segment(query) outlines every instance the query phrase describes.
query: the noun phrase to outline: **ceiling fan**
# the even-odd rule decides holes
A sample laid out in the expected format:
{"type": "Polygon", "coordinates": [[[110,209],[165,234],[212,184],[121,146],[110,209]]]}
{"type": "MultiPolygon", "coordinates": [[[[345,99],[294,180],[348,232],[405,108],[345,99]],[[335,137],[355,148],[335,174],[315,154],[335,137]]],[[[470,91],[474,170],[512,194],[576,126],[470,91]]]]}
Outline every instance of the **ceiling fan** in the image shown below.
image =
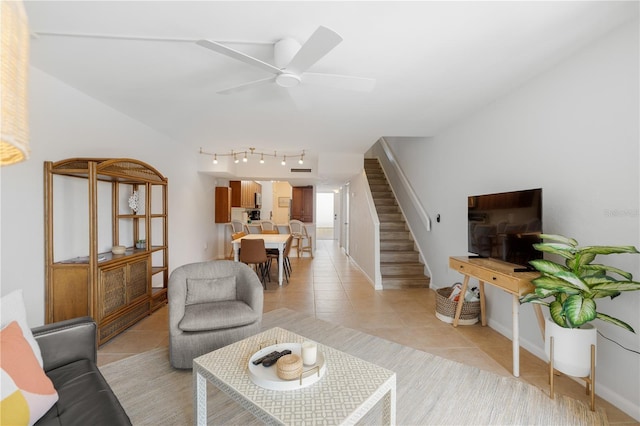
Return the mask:
{"type": "Polygon", "coordinates": [[[274,65],[268,63],[231,48],[220,43],[208,40],[198,40],[196,44],[242,62],[259,68],[271,74],[269,77],[244,83],[218,91],[219,94],[228,94],[253,88],[261,85],[274,83],[281,87],[288,88],[303,84],[310,84],[355,91],[368,92],[374,89],[376,79],[343,75],[307,72],[307,70],[321,59],[341,42],[342,38],[332,30],[321,25],[304,44],[300,45],[296,40],[289,38],[282,39],[274,44],[274,65]]]}

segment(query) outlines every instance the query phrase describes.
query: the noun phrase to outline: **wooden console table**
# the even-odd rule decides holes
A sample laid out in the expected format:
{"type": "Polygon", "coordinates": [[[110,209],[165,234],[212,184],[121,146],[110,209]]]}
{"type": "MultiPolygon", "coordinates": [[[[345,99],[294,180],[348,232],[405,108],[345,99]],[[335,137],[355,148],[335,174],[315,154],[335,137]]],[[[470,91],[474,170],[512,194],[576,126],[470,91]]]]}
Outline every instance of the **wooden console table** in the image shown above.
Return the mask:
{"type": "MultiPolygon", "coordinates": [[[[465,295],[470,278],[476,278],[479,282],[481,315],[481,323],[483,327],[487,325],[486,319],[484,285],[486,283],[495,286],[512,295],[513,359],[513,375],[519,378],[519,298],[535,289],[530,281],[540,275],[536,272],[516,272],[521,266],[494,259],[462,256],[449,258],[449,267],[465,275],[460,295],[465,295]]],[[[539,304],[533,304],[538,323],[544,339],[544,318],[539,304]]],[[[458,303],[452,326],[457,327],[462,308],[462,303],[458,303]]]]}

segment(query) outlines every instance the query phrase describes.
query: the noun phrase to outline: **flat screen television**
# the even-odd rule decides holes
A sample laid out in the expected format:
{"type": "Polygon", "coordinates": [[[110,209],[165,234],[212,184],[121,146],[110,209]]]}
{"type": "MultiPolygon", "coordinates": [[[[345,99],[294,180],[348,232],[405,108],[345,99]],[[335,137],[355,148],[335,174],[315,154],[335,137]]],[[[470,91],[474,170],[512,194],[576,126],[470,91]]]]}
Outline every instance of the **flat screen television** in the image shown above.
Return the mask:
{"type": "Polygon", "coordinates": [[[540,242],[540,235],[542,231],[542,188],[526,190],[468,196],[468,251],[476,256],[498,259],[519,265],[524,268],[533,269],[529,264],[530,260],[542,258],[542,253],[533,248],[533,244],[540,242]]]}

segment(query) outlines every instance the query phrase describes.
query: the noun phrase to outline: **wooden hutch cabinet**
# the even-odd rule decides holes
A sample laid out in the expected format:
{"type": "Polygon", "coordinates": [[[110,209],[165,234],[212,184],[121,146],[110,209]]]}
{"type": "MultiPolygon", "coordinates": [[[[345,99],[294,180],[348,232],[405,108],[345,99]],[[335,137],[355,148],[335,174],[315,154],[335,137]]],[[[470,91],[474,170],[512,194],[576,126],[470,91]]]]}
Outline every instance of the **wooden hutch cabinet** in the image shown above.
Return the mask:
{"type": "Polygon", "coordinates": [[[45,322],[49,323],[87,315],[92,317],[98,325],[98,344],[102,344],[167,303],[168,266],[167,179],[150,165],[134,159],[73,158],[56,162],[44,162],[45,240],[45,322]],[[140,201],[135,211],[130,207],[129,199],[135,191],[140,201]],[[127,247],[124,254],[113,254],[110,247],[119,245],[127,247]],[[53,250],[62,252],[60,260],[53,250]],[[69,257],[76,254],[83,254],[77,257],[69,257]]]}
{"type": "Polygon", "coordinates": [[[314,219],[313,210],[313,201],[314,195],[312,186],[307,186],[303,187],[292,187],[291,212],[291,219],[295,219],[307,223],[312,223],[314,219]]]}

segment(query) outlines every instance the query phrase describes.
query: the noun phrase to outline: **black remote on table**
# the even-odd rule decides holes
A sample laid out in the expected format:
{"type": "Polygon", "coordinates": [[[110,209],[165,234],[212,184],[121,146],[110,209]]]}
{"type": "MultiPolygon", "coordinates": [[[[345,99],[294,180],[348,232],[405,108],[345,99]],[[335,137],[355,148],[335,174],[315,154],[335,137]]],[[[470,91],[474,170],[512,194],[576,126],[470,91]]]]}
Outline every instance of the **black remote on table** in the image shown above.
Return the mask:
{"type": "Polygon", "coordinates": [[[262,361],[262,365],[266,367],[270,367],[272,365],[276,363],[279,358],[285,355],[291,354],[291,350],[284,350],[281,352],[277,352],[276,355],[269,356],[265,359],[262,361]]]}
{"type": "Polygon", "coordinates": [[[254,360],[253,363],[254,365],[258,365],[268,358],[276,355],[280,352],[276,351],[274,351],[270,353],[254,360]]]}

